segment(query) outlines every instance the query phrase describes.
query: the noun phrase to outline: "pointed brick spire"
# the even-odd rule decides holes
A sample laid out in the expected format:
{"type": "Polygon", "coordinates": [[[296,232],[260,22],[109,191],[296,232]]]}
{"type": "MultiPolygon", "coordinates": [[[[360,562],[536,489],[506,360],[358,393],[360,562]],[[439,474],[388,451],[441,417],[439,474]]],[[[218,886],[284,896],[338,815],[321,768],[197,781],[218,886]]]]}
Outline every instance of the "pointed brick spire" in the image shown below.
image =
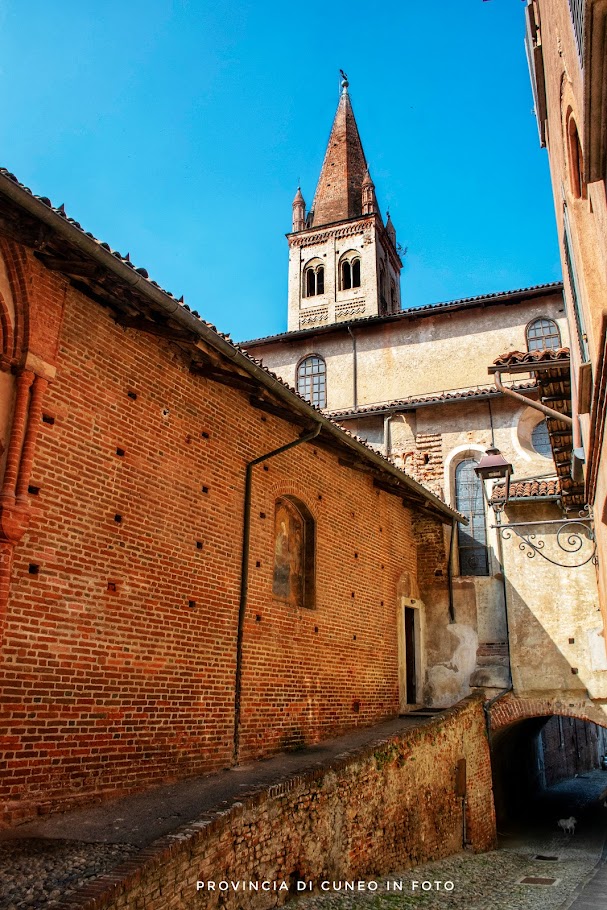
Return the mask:
{"type": "Polygon", "coordinates": [[[299,186],[292,204],[292,228],[293,232],[303,231],[305,227],[305,201],[299,186]]]}
{"type": "Polygon", "coordinates": [[[369,170],[367,167],[362,183],[362,214],[366,215],[367,214],[375,213],[379,211],[375,194],[375,188],[372,180],[370,176],[369,170]]]}
{"type": "Polygon", "coordinates": [[[367,168],[366,161],[348,92],[348,80],[344,77],[342,83],[342,90],[314,199],[313,210],[313,225],[317,226],[360,216],[362,212],[362,186],[367,168]]]}

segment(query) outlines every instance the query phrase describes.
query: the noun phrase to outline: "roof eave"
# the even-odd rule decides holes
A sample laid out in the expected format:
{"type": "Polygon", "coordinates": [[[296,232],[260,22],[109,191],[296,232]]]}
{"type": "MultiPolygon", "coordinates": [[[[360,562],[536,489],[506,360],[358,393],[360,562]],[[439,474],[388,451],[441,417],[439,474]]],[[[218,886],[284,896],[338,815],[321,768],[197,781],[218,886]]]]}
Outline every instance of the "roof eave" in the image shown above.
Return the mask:
{"type": "Polygon", "coordinates": [[[38,219],[124,282],[128,287],[133,288],[174,319],[189,333],[194,335],[250,375],[288,405],[291,409],[314,423],[318,423],[345,448],[351,449],[382,472],[390,474],[400,485],[426,500],[429,508],[444,520],[467,521],[460,513],[446,505],[443,501],[359,441],[347,435],[333,422],[298,396],[237,348],[233,344],[187,310],[177,301],[136,271],[130,268],[81,230],[59,215],[51,208],[4,174],[0,173],[0,192],[38,219]]]}

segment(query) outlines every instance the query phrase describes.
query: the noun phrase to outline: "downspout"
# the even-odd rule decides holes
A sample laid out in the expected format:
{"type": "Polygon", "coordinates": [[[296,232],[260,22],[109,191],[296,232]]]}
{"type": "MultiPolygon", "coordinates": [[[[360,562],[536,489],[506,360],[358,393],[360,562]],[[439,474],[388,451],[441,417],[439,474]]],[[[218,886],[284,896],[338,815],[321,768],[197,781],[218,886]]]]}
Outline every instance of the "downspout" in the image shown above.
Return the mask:
{"type": "Polygon", "coordinates": [[[357,355],[356,338],[350,326],[348,324],[347,329],[352,339],[353,365],[353,409],[357,409],[357,355]]]}
{"type": "Polygon", "coordinates": [[[248,589],[248,573],[250,541],[250,526],[252,482],[253,468],[257,465],[303,443],[308,442],[315,438],[322,431],[320,422],[314,429],[293,441],[260,456],[247,463],[245,477],[244,509],[240,593],[237,636],[236,659],[235,693],[233,752],[233,762],[237,765],[239,755],[242,679],[243,649],[243,639],[248,589]]]}
{"type": "Polygon", "coordinates": [[[572,418],[553,409],[546,406],[541,403],[525,397],[503,385],[500,370],[495,370],[494,377],[495,384],[498,390],[505,395],[510,397],[527,406],[535,409],[543,413],[548,417],[562,421],[568,425],[573,427],[573,422],[572,418]]]}
{"type": "Polygon", "coordinates": [[[390,455],[391,449],[391,444],[390,423],[394,415],[393,414],[389,414],[384,417],[384,456],[389,459],[390,455]]]}
{"type": "Polygon", "coordinates": [[[451,623],[455,623],[454,597],[453,584],[453,564],[455,543],[457,532],[457,519],[453,518],[452,522],[448,562],[448,584],[449,606],[449,619],[451,623]]]}

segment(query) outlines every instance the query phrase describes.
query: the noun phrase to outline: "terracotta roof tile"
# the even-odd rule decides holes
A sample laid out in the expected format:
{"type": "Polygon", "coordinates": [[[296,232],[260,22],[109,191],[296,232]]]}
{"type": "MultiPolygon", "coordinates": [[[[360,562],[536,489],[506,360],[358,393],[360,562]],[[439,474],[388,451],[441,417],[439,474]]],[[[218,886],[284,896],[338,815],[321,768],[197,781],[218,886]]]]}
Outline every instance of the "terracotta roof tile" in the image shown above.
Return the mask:
{"type": "MultiPolygon", "coordinates": [[[[547,478],[510,482],[509,500],[521,500],[533,498],[558,498],[561,492],[558,478],[547,478]]],[[[491,503],[504,501],[506,488],[504,483],[500,483],[494,487],[491,499],[491,503]]]]}
{"type": "MultiPolygon", "coordinates": [[[[458,401],[502,394],[494,385],[489,385],[457,390],[453,390],[422,396],[404,398],[356,408],[324,412],[334,420],[342,419],[347,416],[354,417],[396,409],[403,409],[445,402],[458,401]]],[[[509,384],[509,387],[517,391],[533,390],[537,388],[535,380],[509,384]]]]}
{"type": "Polygon", "coordinates": [[[568,361],[570,357],[570,348],[562,347],[558,349],[544,349],[522,352],[518,351],[514,351],[500,355],[497,359],[493,361],[495,366],[504,368],[529,364],[531,370],[534,363],[546,363],[553,362],[558,364],[561,361],[568,361]]]}
{"type": "Polygon", "coordinates": [[[284,339],[299,338],[336,331],[351,325],[381,324],[402,319],[409,319],[439,314],[443,311],[471,308],[480,305],[498,303],[520,295],[529,295],[537,292],[562,291],[564,285],[559,281],[469,297],[461,298],[404,309],[396,313],[380,316],[374,315],[342,321],[328,325],[290,331],[239,342],[242,347],[252,346],[268,342],[278,342],[284,339]]]}

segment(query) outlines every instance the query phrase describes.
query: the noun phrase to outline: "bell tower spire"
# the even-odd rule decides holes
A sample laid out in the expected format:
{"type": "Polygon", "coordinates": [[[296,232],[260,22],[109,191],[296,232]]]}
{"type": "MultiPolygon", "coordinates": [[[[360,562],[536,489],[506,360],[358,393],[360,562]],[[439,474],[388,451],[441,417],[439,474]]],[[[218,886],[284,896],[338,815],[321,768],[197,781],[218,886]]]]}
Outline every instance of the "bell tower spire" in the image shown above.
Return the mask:
{"type": "Polygon", "coordinates": [[[349,82],[344,72],[340,70],[342,77],[340,98],[332,127],[312,207],[312,226],[323,225],[362,215],[362,183],[367,169],[367,165],[348,90],[349,82]]]}
{"type": "Polygon", "coordinates": [[[289,265],[289,310],[288,327],[290,331],[365,317],[386,315],[400,310],[400,272],[402,265],[396,248],[394,228],[390,219],[384,226],[355,118],[349,92],[349,80],[341,69],[341,91],[312,206],[307,216],[304,198],[299,187],[293,203],[292,231],[288,236],[290,250],[289,265]]]}

